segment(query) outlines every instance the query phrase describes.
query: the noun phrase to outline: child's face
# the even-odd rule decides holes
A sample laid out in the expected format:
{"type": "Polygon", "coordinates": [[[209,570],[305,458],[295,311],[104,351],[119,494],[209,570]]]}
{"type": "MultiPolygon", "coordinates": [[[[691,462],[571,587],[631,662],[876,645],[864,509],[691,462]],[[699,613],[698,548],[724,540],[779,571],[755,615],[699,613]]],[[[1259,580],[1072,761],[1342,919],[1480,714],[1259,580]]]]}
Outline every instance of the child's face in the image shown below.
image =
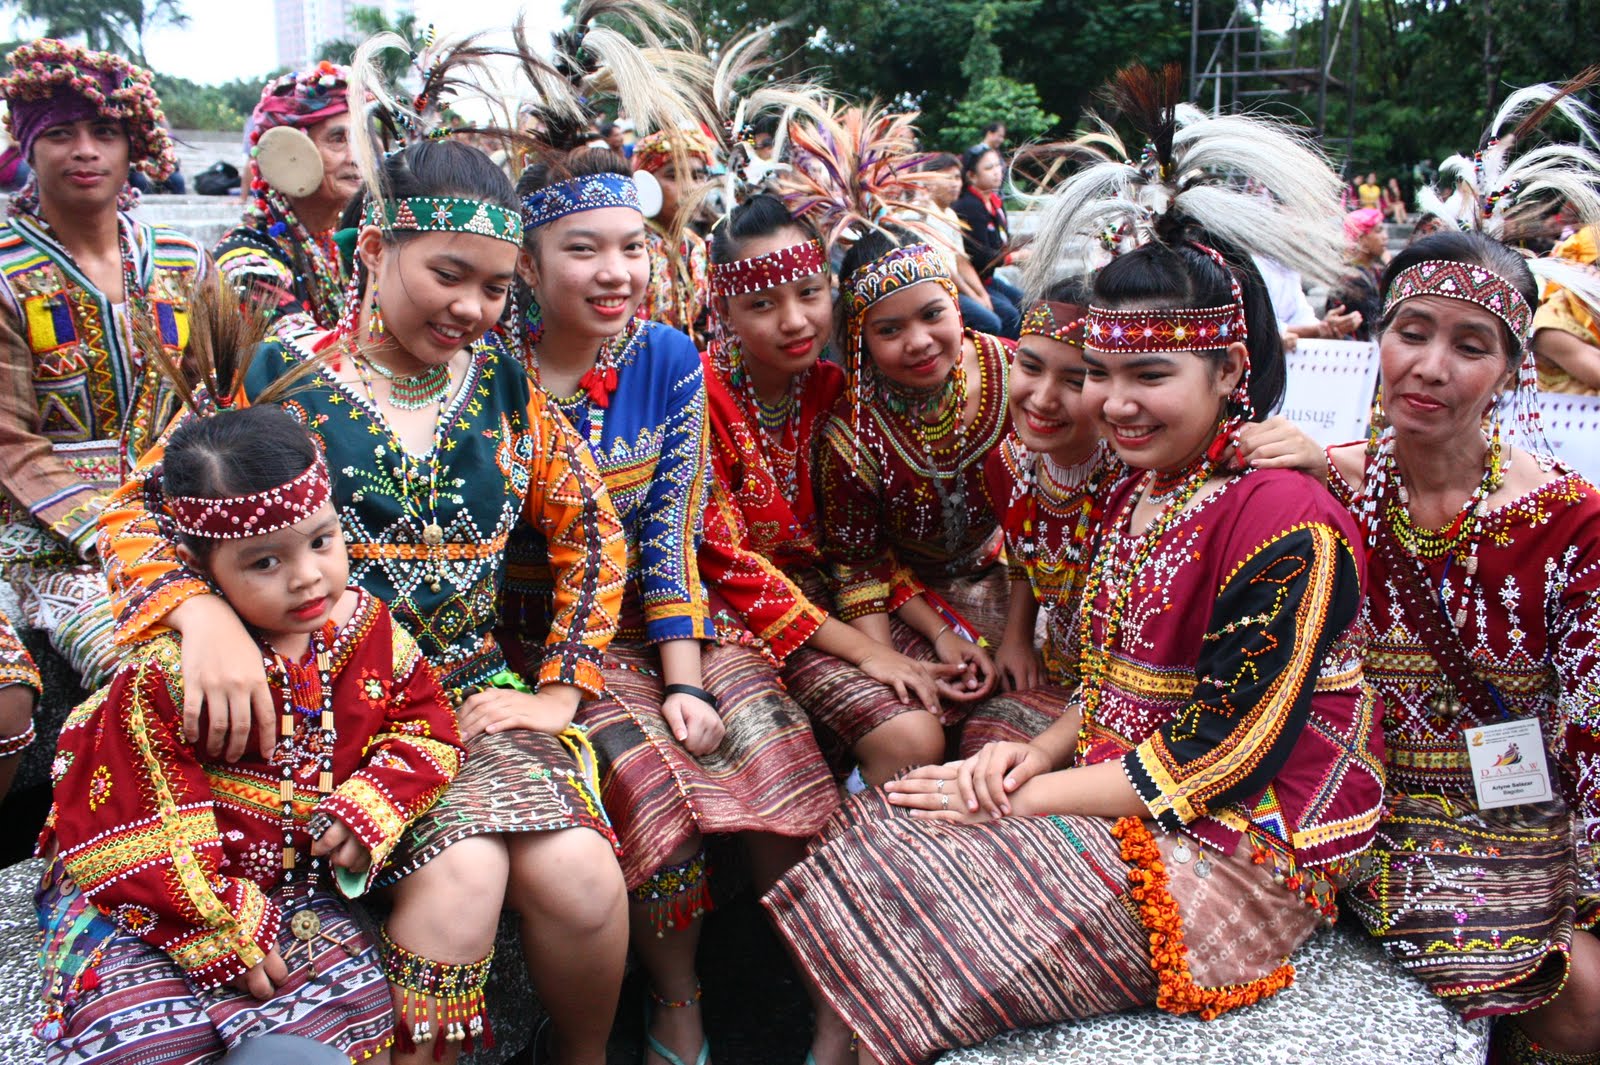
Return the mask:
{"type": "Polygon", "coordinates": [[[327,621],[348,585],[349,563],[335,508],[330,500],[319,511],[293,526],[263,535],[222,541],[211,551],[208,573],[242,621],[265,635],[315,632],[327,621]]]}

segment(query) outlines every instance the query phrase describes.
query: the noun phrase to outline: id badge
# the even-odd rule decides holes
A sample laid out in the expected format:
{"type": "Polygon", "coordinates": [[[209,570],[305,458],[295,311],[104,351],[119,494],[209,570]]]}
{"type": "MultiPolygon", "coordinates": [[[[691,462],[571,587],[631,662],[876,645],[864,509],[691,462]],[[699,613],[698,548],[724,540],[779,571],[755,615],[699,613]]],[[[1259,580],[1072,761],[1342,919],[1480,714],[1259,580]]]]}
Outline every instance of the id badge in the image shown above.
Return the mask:
{"type": "Polygon", "coordinates": [[[1553,798],[1548,759],[1538,718],[1527,718],[1470,728],[1463,730],[1479,809],[1489,809],[1547,801],[1553,798]]]}

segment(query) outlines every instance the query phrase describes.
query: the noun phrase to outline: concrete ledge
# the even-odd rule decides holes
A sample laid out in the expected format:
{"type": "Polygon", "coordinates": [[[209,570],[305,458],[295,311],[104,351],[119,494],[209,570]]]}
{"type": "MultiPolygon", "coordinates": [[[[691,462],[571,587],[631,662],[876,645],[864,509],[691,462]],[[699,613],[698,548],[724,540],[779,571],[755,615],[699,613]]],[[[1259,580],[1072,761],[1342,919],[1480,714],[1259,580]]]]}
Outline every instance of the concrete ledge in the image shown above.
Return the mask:
{"type": "Polygon", "coordinates": [[[1273,998],[1208,1022],[1149,1009],[1009,1034],[980,1046],[945,1054],[940,1065],[1081,1065],[1144,1061],[1153,1065],[1386,1065],[1481,1065],[1487,1057],[1489,1028],[1487,1021],[1465,1022],[1385,957],[1379,945],[1359,927],[1348,921],[1316,937],[1296,954],[1297,983],[1273,998]]]}

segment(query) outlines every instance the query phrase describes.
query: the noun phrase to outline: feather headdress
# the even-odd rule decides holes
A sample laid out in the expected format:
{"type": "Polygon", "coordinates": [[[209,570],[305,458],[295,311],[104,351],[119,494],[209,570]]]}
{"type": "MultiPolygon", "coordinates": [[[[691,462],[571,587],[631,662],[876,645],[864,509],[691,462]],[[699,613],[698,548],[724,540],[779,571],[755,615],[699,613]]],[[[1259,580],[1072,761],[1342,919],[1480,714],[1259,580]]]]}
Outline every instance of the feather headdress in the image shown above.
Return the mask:
{"type": "Polygon", "coordinates": [[[599,99],[614,99],[642,135],[656,129],[703,125],[712,118],[708,87],[712,78],[710,63],[699,53],[697,33],[684,17],[658,0],[585,0],[575,9],[571,26],[554,34],[552,58],[546,59],[528,41],[524,20],[519,18],[514,31],[514,55],[530,97],[524,109],[538,124],[530,133],[537,150],[547,153],[570,152],[592,139],[593,106],[599,99]]]}
{"type": "Polygon", "coordinates": [[[1117,251],[1127,250],[1150,241],[1171,242],[1196,229],[1242,252],[1267,257],[1313,278],[1331,279],[1343,258],[1344,244],[1339,209],[1340,181],[1324,156],[1306,136],[1286,124],[1253,115],[1212,115],[1180,102],[1183,80],[1177,65],[1155,72],[1136,66],[1120,71],[1111,88],[1112,101],[1148,143],[1137,162],[1120,151],[1120,143],[1103,123],[1073,144],[1083,164],[1048,195],[1024,280],[1028,295],[1035,300],[1056,279],[1061,261],[1109,233],[1117,251]]]}
{"type": "Polygon", "coordinates": [[[788,168],[782,161],[790,125],[803,118],[814,125],[825,120],[829,112],[828,96],[818,85],[770,77],[770,46],[785,22],[750,32],[727,45],[718,60],[712,84],[712,105],[719,121],[716,127],[727,162],[723,186],[723,201],[726,211],[760,192],[776,192],[777,177],[788,168]],[[773,143],[769,159],[761,159],[754,148],[755,131],[765,118],[774,120],[773,143]]]}
{"type": "MultiPolygon", "coordinates": [[[[1600,222],[1600,116],[1577,96],[1600,81],[1600,64],[1563,85],[1544,83],[1518,90],[1506,100],[1482,136],[1480,149],[1470,157],[1455,155],[1442,162],[1439,175],[1451,185],[1442,189],[1423,187],[1416,196],[1419,209],[1464,232],[1477,232],[1511,245],[1544,233],[1549,213],[1563,207],[1570,209],[1581,225],[1600,222]],[[1546,143],[1527,148],[1534,135],[1555,115],[1563,116],[1576,129],[1577,143],[1546,143]]],[[[1542,257],[1529,260],[1529,267],[1539,281],[1561,285],[1589,306],[1600,308],[1600,273],[1557,258],[1542,257]]]]}
{"type": "Polygon", "coordinates": [[[830,248],[890,224],[934,235],[920,220],[914,201],[923,183],[917,169],[929,156],[918,149],[914,123],[918,114],[892,112],[877,104],[839,105],[791,124],[789,131],[789,168],[780,178],[780,192],[792,215],[808,220],[830,248]]]}

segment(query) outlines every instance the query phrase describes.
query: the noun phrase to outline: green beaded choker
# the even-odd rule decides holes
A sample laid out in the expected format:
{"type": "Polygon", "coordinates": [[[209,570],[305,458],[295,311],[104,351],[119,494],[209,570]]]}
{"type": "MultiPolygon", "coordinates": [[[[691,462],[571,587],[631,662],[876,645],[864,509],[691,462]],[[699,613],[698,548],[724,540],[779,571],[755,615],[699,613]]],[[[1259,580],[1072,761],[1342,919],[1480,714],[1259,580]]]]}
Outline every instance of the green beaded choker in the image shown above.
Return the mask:
{"type": "Polygon", "coordinates": [[[499,239],[520,246],[523,235],[523,224],[520,212],[483,201],[456,197],[409,197],[383,204],[383,221],[379,222],[377,205],[368,205],[364,223],[378,225],[385,231],[450,232],[470,233],[499,239]]]}

